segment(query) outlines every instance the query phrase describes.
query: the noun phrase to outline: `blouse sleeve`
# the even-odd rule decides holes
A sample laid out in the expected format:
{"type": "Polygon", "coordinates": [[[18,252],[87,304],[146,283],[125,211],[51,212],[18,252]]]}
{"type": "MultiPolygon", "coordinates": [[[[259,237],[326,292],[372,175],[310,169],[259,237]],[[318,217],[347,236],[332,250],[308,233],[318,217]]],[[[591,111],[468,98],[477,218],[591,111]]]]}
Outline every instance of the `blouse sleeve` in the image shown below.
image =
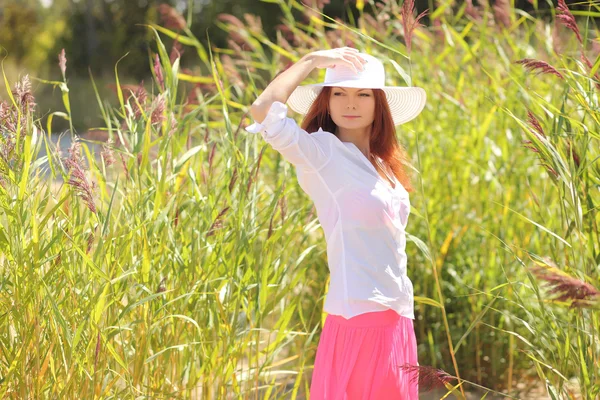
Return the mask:
{"type": "Polygon", "coordinates": [[[259,123],[255,121],[244,129],[251,133],[261,133],[264,140],[283,156],[283,158],[297,167],[309,171],[317,171],[326,164],[330,156],[330,147],[324,137],[326,135],[320,135],[317,133],[325,132],[321,129],[316,133],[310,134],[301,128],[292,117],[287,117],[287,105],[278,101],[274,101],[271,106],[263,122],[259,123]]]}

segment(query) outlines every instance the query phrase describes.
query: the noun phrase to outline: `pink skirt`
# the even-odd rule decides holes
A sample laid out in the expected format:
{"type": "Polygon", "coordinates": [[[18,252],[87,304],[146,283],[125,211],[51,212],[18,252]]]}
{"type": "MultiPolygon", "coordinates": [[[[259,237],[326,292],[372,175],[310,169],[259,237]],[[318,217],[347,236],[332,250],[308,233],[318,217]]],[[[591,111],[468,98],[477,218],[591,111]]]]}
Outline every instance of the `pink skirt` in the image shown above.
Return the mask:
{"type": "Polygon", "coordinates": [[[328,314],[323,327],[317,350],[310,390],[310,400],[384,400],[388,399],[401,400],[418,400],[418,382],[411,374],[402,371],[399,367],[404,364],[418,365],[417,345],[412,319],[400,315],[391,308],[385,311],[364,313],[348,319],[338,315],[328,314]]]}

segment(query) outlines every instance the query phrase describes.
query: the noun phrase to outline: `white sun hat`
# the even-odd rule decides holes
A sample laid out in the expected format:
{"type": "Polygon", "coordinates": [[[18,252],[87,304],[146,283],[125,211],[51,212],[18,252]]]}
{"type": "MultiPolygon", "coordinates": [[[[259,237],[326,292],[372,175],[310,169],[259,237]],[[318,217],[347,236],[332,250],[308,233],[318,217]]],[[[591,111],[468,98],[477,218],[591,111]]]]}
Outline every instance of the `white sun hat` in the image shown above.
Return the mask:
{"type": "Polygon", "coordinates": [[[364,70],[356,72],[349,66],[342,64],[338,64],[333,68],[326,68],[325,78],[323,83],[298,86],[291,94],[287,102],[291,109],[300,114],[305,115],[324,86],[334,86],[354,88],[362,88],[379,89],[384,90],[391,113],[394,125],[400,125],[414,119],[424,108],[426,101],[426,93],[423,88],[414,86],[385,86],[385,71],[382,62],[367,53],[356,53],[367,61],[364,65],[364,70]]]}

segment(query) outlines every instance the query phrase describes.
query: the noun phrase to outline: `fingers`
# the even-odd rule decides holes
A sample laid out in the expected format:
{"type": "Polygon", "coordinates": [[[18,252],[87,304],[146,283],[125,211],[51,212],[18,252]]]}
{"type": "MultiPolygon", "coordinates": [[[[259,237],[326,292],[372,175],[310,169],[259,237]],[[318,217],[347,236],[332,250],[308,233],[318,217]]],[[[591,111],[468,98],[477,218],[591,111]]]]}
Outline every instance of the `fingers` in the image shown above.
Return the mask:
{"type": "Polygon", "coordinates": [[[360,52],[358,51],[360,50],[350,47],[345,46],[347,47],[342,47],[334,49],[335,50],[340,51],[344,53],[352,53],[352,54],[360,52]]]}
{"type": "Polygon", "coordinates": [[[360,71],[365,70],[363,64],[366,63],[366,60],[358,55],[359,50],[351,47],[346,46],[337,49],[342,51],[342,57],[349,67],[353,69],[355,73],[359,73],[360,71]]]}
{"type": "Polygon", "coordinates": [[[333,49],[334,51],[339,52],[341,57],[341,61],[342,61],[357,74],[364,69],[363,64],[367,61],[359,55],[360,51],[357,49],[351,47],[345,46],[346,47],[341,47],[333,49]]]}
{"type": "Polygon", "coordinates": [[[354,60],[349,60],[348,58],[349,56],[344,55],[343,57],[346,64],[357,74],[359,73],[359,70],[354,60]]]}
{"type": "Polygon", "coordinates": [[[359,72],[364,70],[364,66],[363,65],[366,61],[362,58],[357,55],[343,55],[344,61],[353,69],[355,73],[359,73],[359,72]]]}
{"type": "Polygon", "coordinates": [[[354,61],[358,67],[361,71],[364,70],[364,65],[367,61],[362,57],[359,55],[351,55],[350,58],[351,56],[354,60],[354,61]]]}

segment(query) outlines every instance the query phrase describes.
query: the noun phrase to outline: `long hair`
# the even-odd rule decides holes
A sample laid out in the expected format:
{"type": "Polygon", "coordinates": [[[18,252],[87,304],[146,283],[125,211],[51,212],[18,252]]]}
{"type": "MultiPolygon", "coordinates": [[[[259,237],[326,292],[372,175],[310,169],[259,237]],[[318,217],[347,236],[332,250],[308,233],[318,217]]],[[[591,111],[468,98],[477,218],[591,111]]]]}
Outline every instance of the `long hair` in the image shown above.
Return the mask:
{"type": "MultiPolygon", "coordinates": [[[[395,132],[395,128],[385,93],[382,89],[372,89],[375,101],[375,113],[371,131],[370,144],[371,153],[379,156],[390,169],[398,180],[409,193],[414,190],[410,183],[410,179],[403,164],[409,164],[407,153],[398,141],[395,132]]],[[[328,86],[324,86],[311,106],[301,124],[302,129],[310,133],[316,132],[320,126],[323,130],[335,134],[337,126],[332,119],[329,110],[329,100],[332,87],[328,86]]]]}

